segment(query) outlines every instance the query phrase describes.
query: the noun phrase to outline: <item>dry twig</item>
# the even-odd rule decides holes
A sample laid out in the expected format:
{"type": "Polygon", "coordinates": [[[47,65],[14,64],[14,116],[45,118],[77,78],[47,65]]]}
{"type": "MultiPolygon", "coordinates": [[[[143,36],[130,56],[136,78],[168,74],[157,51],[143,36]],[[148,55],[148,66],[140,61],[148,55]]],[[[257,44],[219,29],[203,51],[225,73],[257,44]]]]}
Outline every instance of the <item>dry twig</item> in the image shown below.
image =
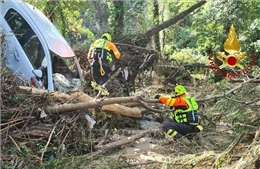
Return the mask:
{"type": "Polygon", "coordinates": [[[55,124],[52,130],[48,139],[48,141],[45,146],[41,154],[41,156],[40,161],[43,162],[43,158],[45,151],[46,151],[49,144],[51,140],[53,134],[55,130],[55,129],[60,122],[60,120],[58,120],[55,124]]]}

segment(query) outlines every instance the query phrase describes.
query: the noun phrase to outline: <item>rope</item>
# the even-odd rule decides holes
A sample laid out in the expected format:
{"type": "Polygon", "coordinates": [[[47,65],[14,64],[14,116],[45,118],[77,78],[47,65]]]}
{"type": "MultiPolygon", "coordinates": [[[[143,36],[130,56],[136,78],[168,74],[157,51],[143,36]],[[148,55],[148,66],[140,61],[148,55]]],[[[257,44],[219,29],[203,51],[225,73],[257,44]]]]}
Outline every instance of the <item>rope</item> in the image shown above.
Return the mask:
{"type": "Polygon", "coordinates": [[[100,71],[101,76],[104,76],[105,74],[105,72],[103,68],[102,62],[102,58],[100,57],[99,57],[100,71]]]}
{"type": "Polygon", "coordinates": [[[105,72],[103,68],[102,61],[104,53],[104,47],[106,43],[105,39],[103,43],[101,56],[102,57],[98,56],[100,67],[100,72],[101,76],[104,76],[105,74],[105,72]]]}

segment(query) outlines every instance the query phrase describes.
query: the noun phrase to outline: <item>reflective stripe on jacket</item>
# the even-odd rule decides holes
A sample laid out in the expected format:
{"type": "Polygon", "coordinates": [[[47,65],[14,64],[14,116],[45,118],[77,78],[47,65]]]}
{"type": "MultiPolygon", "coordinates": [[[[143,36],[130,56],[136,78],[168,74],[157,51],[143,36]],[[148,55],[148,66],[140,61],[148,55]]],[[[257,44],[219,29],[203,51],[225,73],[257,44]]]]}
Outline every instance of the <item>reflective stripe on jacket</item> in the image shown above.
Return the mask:
{"type": "Polygon", "coordinates": [[[166,106],[173,107],[175,108],[173,112],[173,117],[176,122],[181,123],[188,123],[196,125],[198,122],[198,114],[197,116],[198,105],[194,98],[186,95],[187,94],[184,94],[178,97],[174,97],[168,98],[170,97],[165,97],[161,96],[159,99],[161,103],[165,104],[166,106]]]}

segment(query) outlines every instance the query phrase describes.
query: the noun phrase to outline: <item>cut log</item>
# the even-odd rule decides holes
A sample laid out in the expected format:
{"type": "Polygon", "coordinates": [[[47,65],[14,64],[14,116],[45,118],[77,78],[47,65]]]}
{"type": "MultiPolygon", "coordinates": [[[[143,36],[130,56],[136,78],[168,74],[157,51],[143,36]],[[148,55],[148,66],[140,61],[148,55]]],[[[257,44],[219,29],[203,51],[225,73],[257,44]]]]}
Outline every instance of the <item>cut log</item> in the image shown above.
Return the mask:
{"type": "Polygon", "coordinates": [[[137,98],[135,97],[119,97],[113,98],[99,99],[95,99],[89,96],[82,92],[79,92],[72,94],[71,97],[76,97],[80,103],[66,104],[50,106],[44,109],[46,113],[52,113],[50,114],[58,113],[69,112],[71,111],[82,110],[90,108],[101,108],[101,110],[108,111],[118,114],[131,117],[140,118],[141,116],[141,110],[137,108],[132,108],[117,104],[115,103],[120,103],[137,102],[137,98]]]}
{"type": "Polygon", "coordinates": [[[21,86],[20,89],[28,93],[36,95],[45,95],[47,94],[56,99],[68,101],[72,100],[79,103],[63,104],[59,105],[49,106],[45,108],[41,108],[47,113],[53,114],[60,113],[69,112],[78,110],[82,110],[92,108],[101,108],[101,110],[107,111],[122,115],[131,117],[140,118],[141,116],[141,110],[137,108],[132,108],[117,104],[116,103],[138,102],[138,99],[135,97],[116,98],[96,99],[93,98],[83,92],[76,90],[69,94],[64,93],[55,91],[50,92],[50,91],[43,90],[30,87],[21,86]]]}
{"type": "Polygon", "coordinates": [[[51,91],[40,89],[33,87],[23,86],[19,86],[19,88],[23,93],[28,94],[37,95],[35,96],[40,95],[47,95],[51,96],[51,97],[56,99],[65,100],[67,101],[71,99],[71,96],[68,94],[61,92],[55,91],[51,91]]]}

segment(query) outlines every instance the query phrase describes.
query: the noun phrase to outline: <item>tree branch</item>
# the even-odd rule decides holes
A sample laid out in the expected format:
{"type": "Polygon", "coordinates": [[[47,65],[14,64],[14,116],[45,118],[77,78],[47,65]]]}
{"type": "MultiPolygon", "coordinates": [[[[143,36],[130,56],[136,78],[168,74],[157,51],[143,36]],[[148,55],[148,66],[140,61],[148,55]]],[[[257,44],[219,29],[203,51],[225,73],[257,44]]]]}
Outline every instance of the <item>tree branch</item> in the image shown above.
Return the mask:
{"type": "Polygon", "coordinates": [[[108,151],[122,146],[133,142],[143,137],[147,134],[151,132],[149,131],[145,131],[140,133],[139,133],[129,137],[124,137],[124,138],[114,142],[106,144],[107,145],[103,145],[95,146],[95,149],[100,150],[103,152],[107,152],[108,151]]]}
{"type": "Polygon", "coordinates": [[[210,100],[224,97],[243,87],[244,85],[254,80],[255,78],[254,79],[250,79],[237,86],[226,92],[225,92],[222,94],[217,95],[208,97],[204,99],[196,99],[197,102],[204,102],[210,100]]]}
{"type": "Polygon", "coordinates": [[[178,21],[182,19],[192,12],[206,3],[206,1],[201,1],[196,4],[192,6],[186,10],[175,16],[174,18],[170,19],[169,20],[164,22],[158,26],[154,28],[153,28],[144,34],[148,37],[154,36],[153,35],[158,33],[162,30],[171,26],[178,22],[178,21]]]}

